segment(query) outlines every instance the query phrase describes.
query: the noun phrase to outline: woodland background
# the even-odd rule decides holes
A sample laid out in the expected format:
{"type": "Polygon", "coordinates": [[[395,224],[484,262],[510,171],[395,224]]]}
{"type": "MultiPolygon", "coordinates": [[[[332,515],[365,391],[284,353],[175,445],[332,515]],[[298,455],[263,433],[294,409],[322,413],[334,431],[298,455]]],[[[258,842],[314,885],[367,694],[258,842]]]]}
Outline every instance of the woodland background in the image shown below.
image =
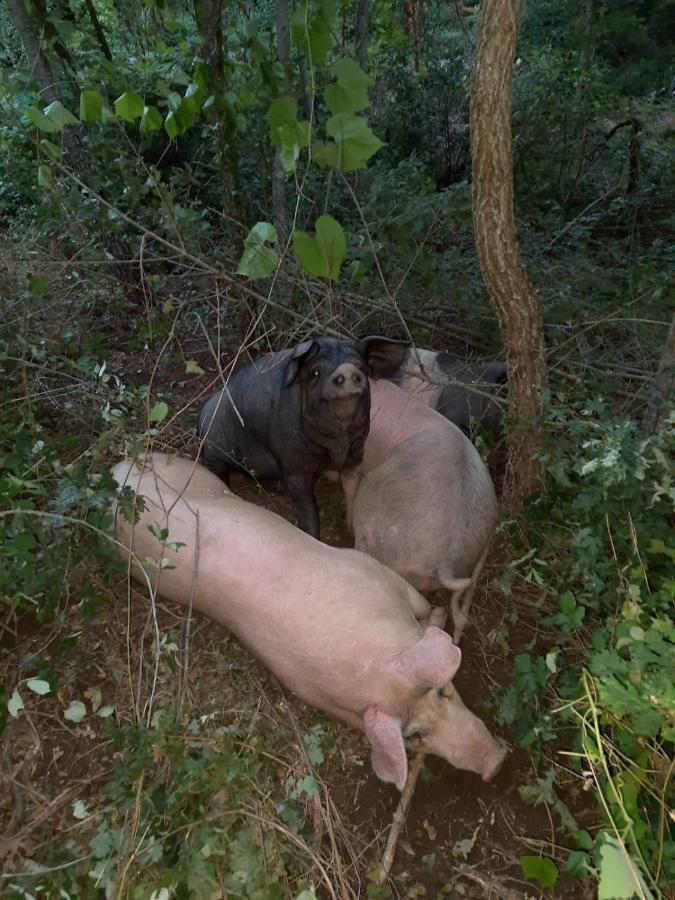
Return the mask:
{"type": "MultiPolygon", "coordinates": [[[[195,1],[9,0],[0,9],[0,629],[0,848],[5,896],[206,897],[564,896],[655,897],[667,895],[675,875],[672,792],[675,703],[673,639],[673,368],[674,1],[526,0],[520,20],[511,99],[512,140],[483,121],[482,145],[512,152],[515,222],[541,346],[509,333],[508,318],[522,300],[507,294],[505,312],[476,253],[470,100],[482,18],[495,11],[518,21],[519,3],[368,0],[195,1]],[[392,799],[367,781],[360,739],[286,698],[232,641],[139,597],[116,561],[110,537],[111,463],[148,447],[191,455],[198,404],[243,358],[318,333],[384,333],[471,358],[507,355],[512,371],[530,353],[537,406],[527,412],[525,432],[514,378],[504,446],[477,437],[500,484],[509,447],[505,520],[466,655],[480,689],[470,703],[514,746],[514,766],[492,795],[434,768],[392,881],[379,887],[369,866],[381,847],[392,799]],[[535,467],[518,478],[525,445],[534,453],[535,467]]],[[[340,541],[340,498],[326,489],[323,510],[330,540],[340,541]]],[[[284,511],[280,497],[251,497],[284,511]]]]}

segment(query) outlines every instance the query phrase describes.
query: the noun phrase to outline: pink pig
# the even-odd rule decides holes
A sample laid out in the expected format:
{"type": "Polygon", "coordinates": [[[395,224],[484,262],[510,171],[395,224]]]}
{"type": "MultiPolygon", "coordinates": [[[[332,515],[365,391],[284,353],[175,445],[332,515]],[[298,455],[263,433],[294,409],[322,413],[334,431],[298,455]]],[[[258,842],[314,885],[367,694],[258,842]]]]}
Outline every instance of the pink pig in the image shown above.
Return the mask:
{"type": "Polygon", "coordinates": [[[465,708],[451,684],[462,655],[446,632],[418,621],[433,619],[432,608],[407,582],[369,556],[354,550],[332,548],[303,533],[281,517],[238,498],[212,473],[192,461],[155,454],[142,471],[128,459],[111,470],[119,485],[129,484],[146,502],[136,526],[130,526],[118,507],[115,514],[117,539],[134,553],[134,577],[143,580],[139,560],[154,559],[148,575],[160,595],[186,606],[192,596],[194,609],[231,629],[241,642],[289,688],[306,702],[365,732],[372,748],[372,764],[377,776],[402,788],[408,774],[404,737],[420,735],[423,747],[459,767],[491,779],[507,754],[477,717],[465,708]],[[166,541],[159,540],[148,527],[155,524],[169,532],[166,541]]]}
{"type": "Polygon", "coordinates": [[[347,519],[355,534],[355,546],[396,571],[420,591],[432,591],[445,587],[453,592],[451,603],[457,644],[468,619],[468,608],[498,520],[498,504],[490,475],[479,453],[462,431],[442,416],[389,381],[371,381],[371,422],[363,459],[354,476],[342,479],[347,501],[347,519]]]}

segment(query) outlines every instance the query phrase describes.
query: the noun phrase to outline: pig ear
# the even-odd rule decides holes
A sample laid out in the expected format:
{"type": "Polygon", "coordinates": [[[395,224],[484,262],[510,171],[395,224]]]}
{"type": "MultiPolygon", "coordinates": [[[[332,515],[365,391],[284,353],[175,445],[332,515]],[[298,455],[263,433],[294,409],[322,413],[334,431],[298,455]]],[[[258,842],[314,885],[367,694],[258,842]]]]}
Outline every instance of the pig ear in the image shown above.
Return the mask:
{"type": "Polygon", "coordinates": [[[358,341],[357,348],[367,363],[370,375],[375,379],[392,377],[396,373],[403,361],[410,343],[406,341],[392,340],[377,336],[368,336],[358,341]]]}
{"type": "Polygon", "coordinates": [[[453,679],[461,663],[461,652],[448,633],[434,626],[427,628],[422,638],[397,659],[396,666],[400,673],[414,682],[415,686],[441,688],[453,679]]]}
{"type": "Polygon", "coordinates": [[[481,378],[486,382],[494,384],[501,384],[507,382],[507,370],[506,363],[502,362],[492,362],[486,366],[482,374],[481,378]]]}
{"type": "Polygon", "coordinates": [[[393,782],[401,792],[406,782],[408,771],[407,756],[403,739],[400,721],[394,717],[383,712],[373,705],[366,709],[363,717],[364,731],[372,747],[372,765],[377,777],[386,782],[393,782]]]}
{"type": "Polygon", "coordinates": [[[288,387],[294,383],[298,376],[301,367],[309,361],[319,350],[319,345],[312,339],[299,343],[293,350],[289,358],[286,369],[283,382],[283,387],[288,387]]]}

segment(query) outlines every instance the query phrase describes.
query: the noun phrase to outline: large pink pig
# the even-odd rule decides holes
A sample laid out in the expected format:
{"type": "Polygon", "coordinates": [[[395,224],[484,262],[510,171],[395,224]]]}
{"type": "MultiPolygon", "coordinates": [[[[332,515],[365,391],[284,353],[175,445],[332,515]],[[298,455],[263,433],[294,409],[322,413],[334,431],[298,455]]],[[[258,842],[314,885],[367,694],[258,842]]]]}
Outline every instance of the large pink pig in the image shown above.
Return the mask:
{"type": "Polygon", "coordinates": [[[371,381],[371,425],[364,449],[364,457],[353,478],[343,480],[347,503],[347,517],[355,536],[355,546],[396,571],[420,591],[431,591],[444,587],[452,591],[452,608],[456,643],[460,638],[468,617],[468,609],[498,518],[498,505],[490,475],[479,453],[460,429],[429,407],[387,380],[371,381]]]}
{"type": "Polygon", "coordinates": [[[216,476],[192,461],[155,454],[142,471],[129,459],[115,466],[112,473],[118,484],[128,484],[145,499],[145,509],[134,527],[116,510],[116,537],[135,554],[135,577],[143,579],[138,560],[155,559],[148,572],[160,594],[185,606],[192,596],[195,609],[231,629],[244,645],[288,687],[304,700],[354,727],[362,728],[371,744],[373,768],[379,777],[402,788],[408,772],[404,736],[421,735],[423,747],[453,764],[491,779],[507,752],[494,740],[482,722],[464,707],[451,683],[462,656],[447,634],[432,625],[425,629],[419,620],[427,622],[434,616],[428,602],[400,577],[359,551],[331,548],[302,532],[280,517],[232,495],[216,476]],[[148,526],[168,529],[168,537],[161,542],[148,526]]]}

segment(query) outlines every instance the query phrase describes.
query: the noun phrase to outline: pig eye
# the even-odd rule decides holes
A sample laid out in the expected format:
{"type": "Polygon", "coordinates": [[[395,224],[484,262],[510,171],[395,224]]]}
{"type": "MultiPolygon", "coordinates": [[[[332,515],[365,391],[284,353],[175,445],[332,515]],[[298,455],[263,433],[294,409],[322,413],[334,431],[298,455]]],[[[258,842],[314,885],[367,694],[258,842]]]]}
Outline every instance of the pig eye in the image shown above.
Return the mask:
{"type": "Polygon", "coordinates": [[[320,373],[320,368],[316,367],[312,369],[310,374],[313,379],[319,377],[320,373]]]}

